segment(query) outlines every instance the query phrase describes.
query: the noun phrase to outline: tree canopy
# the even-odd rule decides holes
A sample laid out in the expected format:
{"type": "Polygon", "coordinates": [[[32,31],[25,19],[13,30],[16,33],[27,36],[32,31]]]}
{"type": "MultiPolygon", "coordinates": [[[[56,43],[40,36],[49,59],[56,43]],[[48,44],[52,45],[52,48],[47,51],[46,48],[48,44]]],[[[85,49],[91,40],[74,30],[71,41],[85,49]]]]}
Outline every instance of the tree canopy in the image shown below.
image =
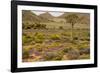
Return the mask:
{"type": "Polygon", "coordinates": [[[65,18],[67,23],[71,23],[72,25],[72,26],[76,23],[78,22],[79,17],[75,14],[71,14],[66,17],[65,18]]]}

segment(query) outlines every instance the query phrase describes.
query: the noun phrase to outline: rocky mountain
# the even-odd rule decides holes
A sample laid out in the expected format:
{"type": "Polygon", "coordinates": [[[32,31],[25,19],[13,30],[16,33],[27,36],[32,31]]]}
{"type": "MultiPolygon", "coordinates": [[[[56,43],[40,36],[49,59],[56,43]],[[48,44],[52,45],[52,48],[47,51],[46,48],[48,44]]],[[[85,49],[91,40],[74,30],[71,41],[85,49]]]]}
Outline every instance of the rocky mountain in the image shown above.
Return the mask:
{"type": "Polygon", "coordinates": [[[48,22],[49,20],[43,17],[41,17],[32,12],[28,10],[23,10],[22,13],[22,21],[26,21],[34,23],[43,22],[48,22]]]}
{"type": "Polygon", "coordinates": [[[23,10],[22,13],[22,21],[26,21],[35,22],[40,22],[40,18],[37,16],[32,12],[28,10],[23,10]]]}
{"type": "Polygon", "coordinates": [[[90,14],[85,13],[83,14],[79,14],[79,15],[80,21],[79,19],[80,23],[85,24],[90,24],[90,14]]]}
{"type": "MultiPolygon", "coordinates": [[[[74,12],[66,12],[60,16],[59,17],[55,17],[53,16],[48,12],[42,13],[44,14],[37,15],[31,11],[27,10],[23,10],[22,13],[22,20],[23,22],[27,22],[27,21],[32,23],[45,22],[53,22],[51,21],[56,22],[66,22],[65,17],[66,17],[71,14],[73,14],[73,13],[74,12]]],[[[79,19],[79,23],[86,24],[90,24],[90,14],[86,13],[74,13],[75,14],[78,15],[79,19]]]]}
{"type": "Polygon", "coordinates": [[[45,12],[45,13],[38,15],[43,18],[50,19],[54,18],[49,12],[45,12]]]}
{"type": "Polygon", "coordinates": [[[74,14],[78,15],[79,19],[79,23],[86,24],[90,24],[90,14],[86,13],[76,13],[70,12],[66,12],[62,15],[58,17],[60,18],[64,18],[71,14],[74,14]]]}

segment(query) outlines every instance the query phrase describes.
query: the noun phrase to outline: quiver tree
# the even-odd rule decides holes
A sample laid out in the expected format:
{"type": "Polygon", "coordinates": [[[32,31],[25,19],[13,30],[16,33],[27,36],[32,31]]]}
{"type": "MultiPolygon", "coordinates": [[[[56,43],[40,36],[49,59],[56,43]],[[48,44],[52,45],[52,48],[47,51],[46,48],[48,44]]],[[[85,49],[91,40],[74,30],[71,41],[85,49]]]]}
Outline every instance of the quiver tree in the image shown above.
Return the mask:
{"type": "Polygon", "coordinates": [[[66,23],[70,23],[71,25],[71,41],[73,41],[73,32],[74,26],[78,21],[79,17],[75,14],[71,14],[65,17],[66,21],[66,23]]]}

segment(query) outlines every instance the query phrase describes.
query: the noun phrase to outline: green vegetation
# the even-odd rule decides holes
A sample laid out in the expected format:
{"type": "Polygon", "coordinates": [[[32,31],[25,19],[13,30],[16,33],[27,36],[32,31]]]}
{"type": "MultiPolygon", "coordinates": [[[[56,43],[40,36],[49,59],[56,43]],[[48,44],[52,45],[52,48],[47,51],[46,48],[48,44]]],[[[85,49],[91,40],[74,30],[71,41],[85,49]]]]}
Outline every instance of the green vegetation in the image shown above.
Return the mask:
{"type": "Polygon", "coordinates": [[[73,33],[74,25],[79,21],[79,17],[75,14],[71,14],[66,17],[65,18],[68,24],[69,22],[71,25],[71,39],[73,42],[73,33]]]}
{"type": "MultiPolygon", "coordinates": [[[[50,18],[50,14],[47,18],[42,17],[42,18],[36,15],[29,11],[30,12],[25,12],[24,10],[23,14],[22,29],[23,29],[22,38],[22,44],[23,48],[22,53],[23,62],[27,62],[44,61],[52,61],[69,60],[73,60],[86,59],[90,59],[90,31],[89,24],[85,25],[85,24],[78,23],[80,16],[77,14],[73,14],[73,13],[68,15],[63,18],[57,18],[57,16],[55,20],[52,19],[55,17],[50,18]]],[[[46,15],[42,15],[46,17],[48,13],[46,15]]]]}
{"type": "Polygon", "coordinates": [[[60,40],[60,35],[57,34],[53,34],[49,37],[53,40],[60,40]]]}

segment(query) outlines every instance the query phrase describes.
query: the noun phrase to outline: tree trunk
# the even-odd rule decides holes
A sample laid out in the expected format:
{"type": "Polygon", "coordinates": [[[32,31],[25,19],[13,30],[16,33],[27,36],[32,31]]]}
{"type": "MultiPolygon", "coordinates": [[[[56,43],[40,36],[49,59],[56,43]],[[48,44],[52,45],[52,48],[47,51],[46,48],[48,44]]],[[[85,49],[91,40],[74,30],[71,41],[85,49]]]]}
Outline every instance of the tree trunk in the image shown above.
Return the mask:
{"type": "Polygon", "coordinates": [[[71,33],[71,40],[73,43],[73,32],[74,24],[72,22],[71,33]]]}

